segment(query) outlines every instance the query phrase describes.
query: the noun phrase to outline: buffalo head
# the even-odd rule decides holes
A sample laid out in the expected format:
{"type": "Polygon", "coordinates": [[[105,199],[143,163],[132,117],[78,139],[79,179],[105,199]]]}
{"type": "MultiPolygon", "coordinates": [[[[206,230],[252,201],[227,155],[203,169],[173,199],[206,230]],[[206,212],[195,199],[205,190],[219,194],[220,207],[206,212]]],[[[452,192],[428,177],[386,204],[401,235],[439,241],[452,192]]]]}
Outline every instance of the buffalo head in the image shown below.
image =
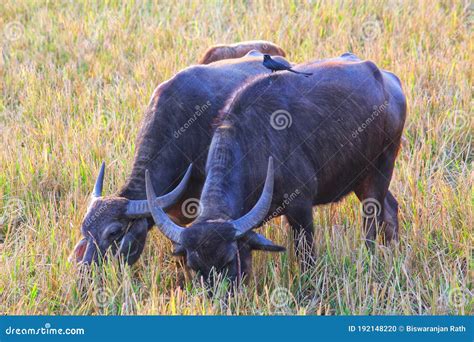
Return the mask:
{"type": "Polygon", "coordinates": [[[233,280],[242,274],[246,274],[250,271],[251,263],[251,250],[282,251],[286,249],[275,244],[261,235],[251,231],[257,227],[266,219],[272,200],[274,177],[273,162],[270,158],[263,192],[254,207],[246,215],[234,220],[214,219],[206,219],[202,220],[198,217],[196,221],[188,228],[181,227],[172,221],[155,201],[156,196],[147,170],[146,175],[146,187],[150,210],[157,226],[164,235],[173,242],[175,249],[174,254],[184,256],[188,267],[202,275],[206,280],[212,281],[211,272],[221,273],[233,280]]]}
{"type": "MultiPolygon", "coordinates": [[[[130,265],[137,261],[143,250],[149,226],[148,220],[151,216],[148,206],[147,200],[130,200],[124,197],[112,196],[102,196],[102,191],[104,179],[105,165],[103,162],[93,190],[92,197],[81,227],[82,238],[77,244],[70,259],[80,263],[88,264],[95,262],[109,250],[114,255],[124,257],[130,265]]],[[[171,192],[163,196],[152,199],[151,203],[165,210],[174,204],[183,193],[190,176],[192,166],[190,165],[180,184],[171,192]]]]}

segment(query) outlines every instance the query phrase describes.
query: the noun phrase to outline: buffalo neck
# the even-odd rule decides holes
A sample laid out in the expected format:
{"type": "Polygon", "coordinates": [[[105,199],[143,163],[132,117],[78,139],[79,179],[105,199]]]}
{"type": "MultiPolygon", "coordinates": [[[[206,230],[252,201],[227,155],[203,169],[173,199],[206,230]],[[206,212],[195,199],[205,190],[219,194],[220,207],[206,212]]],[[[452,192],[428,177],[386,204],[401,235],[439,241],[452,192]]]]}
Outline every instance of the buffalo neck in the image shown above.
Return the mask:
{"type": "Polygon", "coordinates": [[[241,164],[242,156],[240,147],[234,140],[229,139],[232,134],[231,129],[223,128],[219,128],[216,132],[210,147],[206,169],[206,178],[200,200],[201,209],[201,213],[196,221],[224,220],[236,219],[242,215],[243,207],[243,190],[245,185],[242,183],[243,177],[243,169],[241,164]]]}
{"type": "Polygon", "coordinates": [[[192,105],[183,106],[176,101],[169,101],[171,95],[161,89],[156,91],[144,119],[135,144],[137,148],[131,172],[120,191],[118,195],[126,198],[139,200],[146,199],[145,176],[145,171],[149,169],[155,192],[160,196],[170,192],[180,181],[190,163],[193,163],[193,177],[203,178],[203,168],[205,152],[210,141],[209,134],[205,134],[202,127],[209,127],[208,122],[213,118],[211,105],[206,106],[206,110],[191,115],[198,117],[200,121],[187,127],[185,134],[180,133],[189,115],[189,111],[183,111],[182,107],[188,108],[192,105]]]}

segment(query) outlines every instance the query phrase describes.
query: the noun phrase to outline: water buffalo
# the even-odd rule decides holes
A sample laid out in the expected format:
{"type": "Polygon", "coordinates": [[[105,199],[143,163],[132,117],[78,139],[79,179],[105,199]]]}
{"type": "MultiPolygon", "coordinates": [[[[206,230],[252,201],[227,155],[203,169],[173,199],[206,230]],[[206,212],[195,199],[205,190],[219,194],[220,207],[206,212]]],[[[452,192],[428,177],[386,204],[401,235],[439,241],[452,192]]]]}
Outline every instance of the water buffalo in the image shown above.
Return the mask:
{"type": "Polygon", "coordinates": [[[397,76],[379,69],[373,62],[360,60],[352,54],[345,54],[337,58],[294,66],[296,70],[314,73],[309,78],[285,71],[254,78],[229,98],[219,117],[219,123],[212,140],[206,167],[206,178],[200,199],[202,211],[190,227],[186,229],[171,221],[162,209],[152,201],[155,196],[153,182],[147,177],[147,195],[154,220],[163,234],[175,243],[191,269],[198,271],[208,280],[211,270],[224,272],[232,279],[251,270],[251,250],[280,251],[284,249],[252,231],[267,220],[284,214],[296,237],[303,236],[296,243],[297,253],[313,243],[313,227],[312,206],[336,202],[353,191],[362,203],[364,227],[367,241],[374,242],[376,235],[376,226],[384,223],[386,240],[398,239],[397,201],[388,190],[401,137],[406,113],[406,101],[397,76]]]}
{"type": "MultiPolygon", "coordinates": [[[[262,54],[254,51],[247,57],[219,61],[209,65],[200,65],[192,66],[178,73],[174,77],[158,86],[153,94],[136,141],[136,150],[131,172],[121,189],[113,196],[102,196],[102,189],[104,178],[104,164],[99,173],[93,193],[92,200],[82,223],[81,230],[83,237],[76,246],[70,259],[87,264],[95,261],[110,248],[113,254],[123,255],[131,265],[138,259],[144,248],[147,233],[154,223],[146,203],[145,182],[145,169],[154,170],[151,176],[153,186],[160,195],[165,194],[176,187],[188,168],[190,163],[194,163],[193,171],[189,176],[189,184],[184,194],[182,185],[164,197],[160,197],[156,203],[166,208],[179,224],[185,224],[195,217],[182,212],[181,205],[186,199],[199,197],[204,178],[205,161],[212,136],[213,122],[228,96],[241,85],[249,77],[270,72],[262,66],[262,54]]],[[[283,58],[279,58],[282,62],[286,62],[283,58]]]]}
{"type": "Polygon", "coordinates": [[[258,40],[256,41],[246,41],[228,45],[221,44],[210,47],[205,53],[203,57],[199,61],[200,64],[209,64],[216,61],[224,59],[239,58],[246,55],[249,51],[255,50],[265,54],[274,55],[285,57],[286,55],[283,49],[278,46],[277,45],[267,41],[258,40]]]}

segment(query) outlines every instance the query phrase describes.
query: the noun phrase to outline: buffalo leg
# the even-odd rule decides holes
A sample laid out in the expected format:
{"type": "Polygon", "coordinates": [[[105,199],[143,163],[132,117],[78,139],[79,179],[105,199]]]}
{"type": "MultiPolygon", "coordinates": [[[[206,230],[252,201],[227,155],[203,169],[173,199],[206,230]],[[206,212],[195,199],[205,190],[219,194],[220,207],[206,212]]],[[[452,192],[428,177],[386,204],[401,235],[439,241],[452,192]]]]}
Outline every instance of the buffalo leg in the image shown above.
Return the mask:
{"type": "Polygon", "coordinates": [[[304,272],[308,266],[312,266],[314,263],[313,238],[314,232],[312,212],[312,208],[311,205],[306,205],[302,206],[296,206],[289,209],[285,215],[294,235],[295,245],[295,251],[303,270],[304,272]]]}
{"type": "MultiPolygon", "coordinates": [[[[369,175],[356,187],[355,192],[362,204],[363,228],[366,235],[366,244],[370,249],[374,249],[377,232],[377,228],[381,228],[384,220],[392,216],[396,212],[395,207],[396,200],[391,194],[386,198],[389,193],[388,190],[392,176],[398,147],[394,144],[390,144],[377,160],[369,175]],[[385,212],[386,201],[388,202],[387,215],[385,212]]],[[[393,234],[387,234],[387,237],[393,238],[393,234]]]]}
{"type": "Polygon", "coordinates": [[[399,237],[398,233],[399,229],[398,214],[398,202],[390,191],[388,191],[384,203],[384,218],[385,228],[384,232],[385,236],[385,243],[388,245],[392,241],[398,241],[399,237]]]}
{"type": "Polygon", "coordinates": [[[385,196],[382,190],[377,188],[372,185],[374,182],[372,178],[367,177],[355,191],[357,196],[361,202],[362,224],[362,228],[365,235],[366,246],[370,249],[374,249],[377,232],[377,227],[381,227],[382,221],[383,204],[385,196]]]}

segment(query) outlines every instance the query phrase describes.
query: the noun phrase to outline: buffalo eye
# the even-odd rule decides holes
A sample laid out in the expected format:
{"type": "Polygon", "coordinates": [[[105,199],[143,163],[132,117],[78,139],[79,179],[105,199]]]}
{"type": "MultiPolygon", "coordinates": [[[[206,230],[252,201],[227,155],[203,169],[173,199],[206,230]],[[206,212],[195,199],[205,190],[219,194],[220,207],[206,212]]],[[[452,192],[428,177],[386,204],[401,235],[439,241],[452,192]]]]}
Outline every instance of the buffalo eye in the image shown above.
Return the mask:
{"type": "Polygon", "coordinates": [[[104,239],[114,239],[118,237],[121,234],[122,230],[122,225],[118,223],[115,223],[107,227],[103,234],[104,239]]]}

